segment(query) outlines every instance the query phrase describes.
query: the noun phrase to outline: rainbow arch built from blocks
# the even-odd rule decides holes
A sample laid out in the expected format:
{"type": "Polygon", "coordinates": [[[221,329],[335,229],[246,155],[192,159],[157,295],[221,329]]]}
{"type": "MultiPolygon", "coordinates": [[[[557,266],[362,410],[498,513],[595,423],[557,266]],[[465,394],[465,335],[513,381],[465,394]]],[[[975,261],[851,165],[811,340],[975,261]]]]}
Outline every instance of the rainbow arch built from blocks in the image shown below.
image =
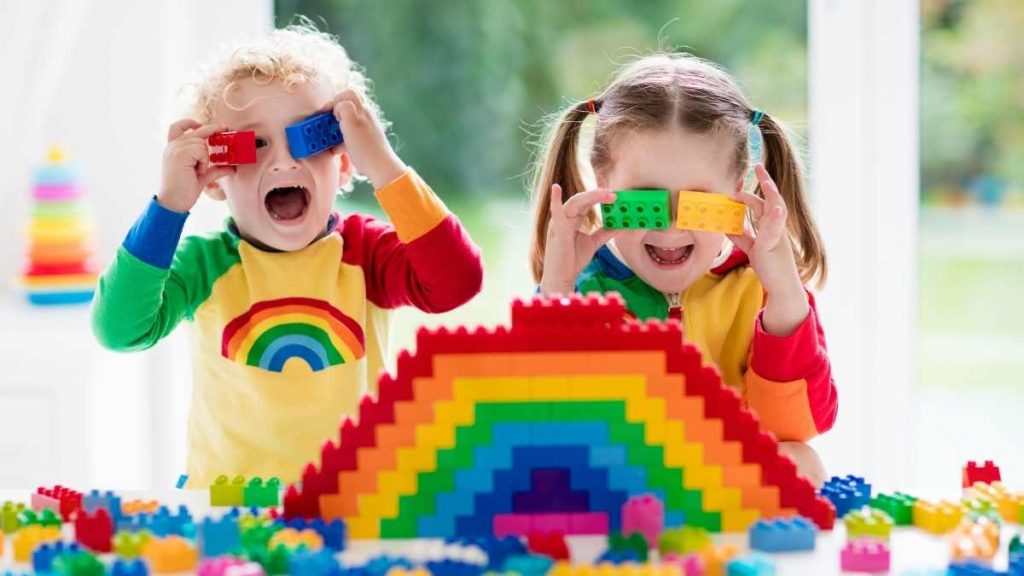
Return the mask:
{"type": "Polygon", "coordinates": [[[344,518],[354,539],[433,537],[526,534],[536,530],[560,530],[567,534],[599,534],[621,530],[621,507],[630,496],[652,492],[664,501],[667,525],[698,525],[713,531],[744,531],[759,518],[801,514],[828,530],[836,515],[830,502],[817,496],[810,482],[798,476],[791,460],[780,455],[775,437],[764,431],[733,389],[723,385],[715,368],[702,366],[699,350],[683,342],[680,324],[626,321],[622,299],[615,295],[514,301],[511,327],[419,331],[416,354],[401,353],[395,376],[381,376],[378,399],[363,398],[356,421],[344,420],[337,441],[324,442],[320,462],[307,465],[300,486],[291,486],[283,499],[285,517],[344,518]]]}

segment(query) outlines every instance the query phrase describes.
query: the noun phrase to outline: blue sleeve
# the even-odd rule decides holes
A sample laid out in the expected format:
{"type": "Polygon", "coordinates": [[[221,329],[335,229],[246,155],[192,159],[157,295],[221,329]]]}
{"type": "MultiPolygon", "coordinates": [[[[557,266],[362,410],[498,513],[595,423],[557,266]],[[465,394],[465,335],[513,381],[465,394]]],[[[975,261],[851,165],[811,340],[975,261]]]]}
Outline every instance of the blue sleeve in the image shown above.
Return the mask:
{"type": "Polygon", "coordinates": [[[146,210],[130,229],[123,243],[124,248],[132,255],[146,263],[161,269],[169,269],[179,242],[188,213],[180,213],[161,206],[154,197],[150,202],[146,210]]]}

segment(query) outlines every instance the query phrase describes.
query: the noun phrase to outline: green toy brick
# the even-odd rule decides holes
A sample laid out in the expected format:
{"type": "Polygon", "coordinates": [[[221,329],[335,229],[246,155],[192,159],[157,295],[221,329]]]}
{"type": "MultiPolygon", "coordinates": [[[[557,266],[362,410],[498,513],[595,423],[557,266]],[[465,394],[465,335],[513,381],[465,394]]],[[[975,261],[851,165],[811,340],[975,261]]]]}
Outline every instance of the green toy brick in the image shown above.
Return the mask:
{"type": "Polygon", "coordinates": [[[611,552],[634,552],[640,562],[646,562],[648,558],[649,546],[646,540],[642,534],[638,532],[634,532],[628,536],[625,536],[620,533],[613,533],[608,536],[608,550],[611,552]]]}
{"type": "Polygon", "coordinates": [[[90,553],[82,551],[69,554],[62,554],[55,559],[52,565],[52,573],[70,576],[103,576],[107,573],[104,564],[94,555],[90,553]]]}
{"type": "Polygon", "coordinates": [[[610,204],[602,204],[601,208],[604,227],[612,229],[667,229],[671,227],[670,195],[668,190],[662,189],[646,189],[642,190],[616,190],[616,200],[610,204]]]}
{"type": "Polygon", "coordinates": [[[243,502],[245,506],[254,507],[274,507],[279,505],[280,487],[280,480],[275,477],[270,478],[264,483],[263,479],[259,477],[253,477],[245,487],[243,491],[243,502]]]}
{"type": "Polygon", "coordinates": [[[214,483],[210,488],[210,506],[227,506],[232,507],[244,505],[244,490],[246,486],[245,478],[239,475],[230,480],[225,474],[217,477],[214,483]]]}
{"type": "Polygon", "coordinates": [[[913,506],[918,498],[899,492],[892,494],[879,494],[871,500],[870,505],[872,508],[884,511],[892,518],[895,526],[904,526],[913,524],[913,506]]]}
{"type": "Polygon", "coordinates": [[[5,501],[0,509],[0,531],[7,533],[11,533],[17,530],[21,525],[19,515],[27,508],[24,503],[17,503],[9,501],[5,501]]]}
{"type": "Polygon", "coordinates": [[[55,527],[60,528],[62,525],[62,519],[58,513],[50,509],[45,509],[39,512],[29,509],[23,509],[18,513],[17,518],[20,526],[39,525],[46,527],[55,527]]]}

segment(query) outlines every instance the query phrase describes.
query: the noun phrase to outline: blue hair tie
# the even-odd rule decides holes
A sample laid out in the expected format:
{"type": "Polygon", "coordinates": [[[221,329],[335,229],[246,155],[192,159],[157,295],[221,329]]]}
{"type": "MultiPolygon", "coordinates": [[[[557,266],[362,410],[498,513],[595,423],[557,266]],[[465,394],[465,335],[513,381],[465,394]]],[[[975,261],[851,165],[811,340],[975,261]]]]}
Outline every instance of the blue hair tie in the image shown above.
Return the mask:
{"type": "Polygon", "coordinates": [[[751,119],[751,123],[757,126],[764,117],[764,113],[758,109],[754,109],[752,115],[751,119]]]}
{"type": "Polygon", "coordinates": [[[746,179],[750,185],[755,181],[754,166],[763,161],[763,136],[759,124],[765,115],[760,109],[754,109],[751,119],[751,123],[748,129],[748,164],[749,168],[746,177],[746,179]]]}

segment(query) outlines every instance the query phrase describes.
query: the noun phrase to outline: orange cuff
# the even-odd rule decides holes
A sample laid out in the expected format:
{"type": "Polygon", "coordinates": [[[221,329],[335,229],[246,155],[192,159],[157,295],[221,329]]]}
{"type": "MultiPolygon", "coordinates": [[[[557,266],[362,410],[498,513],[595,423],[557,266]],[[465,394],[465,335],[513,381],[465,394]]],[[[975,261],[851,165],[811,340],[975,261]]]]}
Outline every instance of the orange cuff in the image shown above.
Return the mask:
{"type": "Polygon", "coordinates": [[[434,228],[447,217],[448,211],[445,205],[433,192],[430,188],[414,171],[411,170],[374,193],[380,204],[394,226],[400,241],[407,244],[422,236],[434,228]]]}
{"type": "Polygon", "coordinates": [[[778,441],[806,441],[818,435],[807,397],[807,383],[804,379],[782,382],[768,380],[755,373],[753,369],[749,369],[744,378],[745,390],[745,398],[749,407],[756,412],[763,428],[775,434],[778,441]]]}

